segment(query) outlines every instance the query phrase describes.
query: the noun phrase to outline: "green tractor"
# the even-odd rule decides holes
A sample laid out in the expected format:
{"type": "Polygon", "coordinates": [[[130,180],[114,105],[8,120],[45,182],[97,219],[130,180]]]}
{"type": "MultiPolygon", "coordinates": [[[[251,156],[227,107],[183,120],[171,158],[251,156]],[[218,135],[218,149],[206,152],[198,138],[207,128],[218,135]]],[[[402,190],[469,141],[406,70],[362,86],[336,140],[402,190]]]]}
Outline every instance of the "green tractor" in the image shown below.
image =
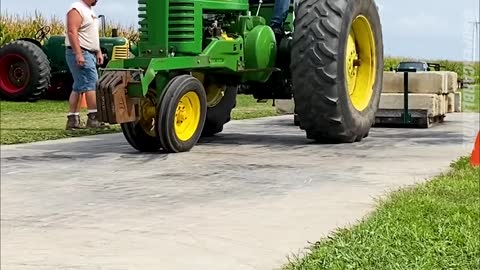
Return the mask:
{"type": "MultiPolygon", "coordinates": [[[[37,31],[34,38],[22,38],[11,42],[0,48],[0,97],[7,100],[20,101],[36,101],[42,98],[66,100],[70,95],[73,82],[65,57],[65,36],[61,35],[53,35],[47,38],[51,28],[48,26],[44,26],[37,31]]],[[[105,60],[103,67],[107,65],[110,60],[126,58],[130,56],[131,45],[128,39],[124,37],[118,37],[114,28],[112,37],[105,37],[105,16],[102,16],[103,34],[100,41],[105,60]]]]}
{"type": "Polygon", "coordinates": [[[101,76],[97,84],[97,101],[100,120],[112,124],[120,124],[127,142],[138,151],[175,153],[190,151],[202,136],[212,136],[223,131],[224,125],[228,122],[238,94],[248,94],[260,99],[294,99],[299,124],[308,138],[317,142],[340,143],[358,142],[367,137],[374,122],[379,103],[383,77],[383,40],[380,18],[374,0],[304,0],[291,4],[282,39],[277,38],[269,24],[273,13],[274,1],[259,1],[255,3],[244,0],[138,0],[139,31],[138,54],[135,58],[113,60],[104,68],[100,69],[101,76]]]}

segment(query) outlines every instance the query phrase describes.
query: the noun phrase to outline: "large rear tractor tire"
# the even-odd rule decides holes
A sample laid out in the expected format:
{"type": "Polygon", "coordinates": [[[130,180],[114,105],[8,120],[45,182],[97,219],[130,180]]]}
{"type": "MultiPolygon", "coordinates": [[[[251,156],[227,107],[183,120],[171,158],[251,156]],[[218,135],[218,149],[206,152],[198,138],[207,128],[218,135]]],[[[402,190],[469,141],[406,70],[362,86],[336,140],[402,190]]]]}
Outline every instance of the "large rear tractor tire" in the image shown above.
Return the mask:
{"type": "Polygon", "coordinates": [[[157,108],[156,128],[163,149],[169,153],[188,152],[196,145],[201,136],[207,113],[207,98],[205,89],[201,82],[196,78],[190,75],[179,75],[172,79],[165,89],[160,104],[157,108]]]}
{"type": "Polygon", "coordinates": [[[231,115],[232,111],[236,105],[236,100],[238,89],[238,87],[231,86],[227,86],[223,96],[218,103],[208,108],[207,111],[206,119],[202,134],[203,137],[209,137],[222,132],[225,124],[231,120],[231,115]]]}
{"type": "Polygon", "coordinates": [[[292,62],[291,66],[294,98],[296,110],[300,127],[306,131],[308,138],[319,142],[338,143],[349,143],[360,141],[367,136],[375,120],[375,115],[379,105],[383,80],[383,41],[380,18],[374,0],[304,0],[299,3],[296,10],[295,29],[293,36],[292,62]]]}
{"type": "Polygon", "coordinates": [[[36,101],[42,98],[49,86],[50,80],[50,66],[47,57],[40,47],[29,41],[18,40],[7,44],[0,49],[0,96],[5,99],[16,101],[36,101]]]}

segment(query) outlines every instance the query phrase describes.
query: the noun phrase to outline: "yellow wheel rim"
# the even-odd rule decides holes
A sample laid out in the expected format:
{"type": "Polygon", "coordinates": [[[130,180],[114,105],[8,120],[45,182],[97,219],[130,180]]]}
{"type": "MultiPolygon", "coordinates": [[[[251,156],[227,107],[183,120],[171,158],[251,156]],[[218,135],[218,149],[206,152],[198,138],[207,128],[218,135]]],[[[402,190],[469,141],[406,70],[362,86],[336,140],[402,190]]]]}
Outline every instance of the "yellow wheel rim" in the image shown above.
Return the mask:
{"type": "Polygon", "coordinates": [[[156,107],[155,90],[150,90],[147,94],[147,96],[141,100],[140,105],[140,115],[139,124],[142,128],[148,135],[152,137],[156,137],[155,127],[156,111],[156,107]]]}
{"type": "Polygon", "coordinates": [[[218,105],[224,96],[226,88],[226,87],[227,86],[223,85],[212,84],[208,86],[206,90],[207,94],[207,105],[210,109],[210,107],[214,107],[218,105]]]}
{"type": "Polygon", "coordinates": [[[372,29],[368,20],[365,16],[359,15],[353,22],[351,31],[350,31],[347,43],[345,70],[350,99],[353,106],[359,111],[363,111],[369,104],[373,94],[373,86],[375,81],[376,63],[375,41],[372,29]]]}
{"type": "Polygon", "coordinates": [[[199,126],[201,111],[200,97],[194,92],[190,91],[183,96],[180,100],[177,106],[175,114],[174,125],[175,129],[175,133],[179,140],[183,141],[187,141],[193,137],[197,130],[199,126]]]}

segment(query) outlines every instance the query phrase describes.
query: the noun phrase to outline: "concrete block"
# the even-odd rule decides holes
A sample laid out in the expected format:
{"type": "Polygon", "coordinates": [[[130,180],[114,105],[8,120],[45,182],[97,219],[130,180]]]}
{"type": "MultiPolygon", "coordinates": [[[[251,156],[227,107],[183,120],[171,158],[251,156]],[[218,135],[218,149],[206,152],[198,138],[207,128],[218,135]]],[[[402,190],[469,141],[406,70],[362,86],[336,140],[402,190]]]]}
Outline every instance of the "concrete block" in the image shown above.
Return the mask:
{"type": "MultiPolygon", "coordinates": [[[[409,93],[436,94],[442,94],[448,92],[447,86],[448,78],[447,73],[443,72],[419,72],[415,73],[409,73],[409,93]]],[[[404,72],[384,72],[383,93],[404,93],[404,72]]]]}
{"type": "Polygon", "coordinates": [[[448,93],[448,86],[447,88],[448,80],[448,76],[446,72],[440,72],[432,71],[430,72],[421,72],[413,74],[413,84],[412,88],[413,88],[412,92],[415,93],[440,94],[448,93]]]}
{"type": "Polygon", "coordinates": [[[435,115],[445,115],[447,110],[447,102],[446,95],[437,95],[437,114],[435,115]]]}
{"type": "Polygon", "coordinates": [[[447,97],[447,113],[451,113],[455,112],[455,94],[453,93],[449,93],[450,94],[446,95],[447,97]]]}
{"type": "MultiPolygon", "coordinates": [[[[443,113],[442,105],[440,95],[430,94],[409,94],[409,109],[417,109],[426,110],[430,111],[430,116],[437,116],[443,113]]],[[[383,93],[381,97],[380,104],[380,109],[404,109],[404,95],[395,93],[383,93]]]]}
{"type": "Polygon", "coordinates": [[[458,91],[458,75],[456,72],[452,72],[448,71],[447,74],[448,79],[447,86],[448,93],[454,93],[458,91]]]}
{"type": "Polygon", "coordinates": [[[463,111],[462,94],[461,92],[456,92],[454,93],[455,97],[455,103],[454,108],[455,112],[461,112],[463,111]]]}
{"type": "Polygon", "coordinates": [[[446,115],[448,112],[448,96],[446,95],[440,95],[438,96],[439,100],[440,109],[439,111],[439,115],[446,115]]]}
{"type": "Polygon", "coordinates": [[[385,93],[403,93],[404,89],[404,77],[403,73],[389,72],[384,72],[383,84],[383,88],[382,92],[385,93]]]}
{"type": "Polygon", "coordinates": [[[285,115],[292,114],[294,114],[295,105],[293,99],[289,100],[275,100],[275,105],[277,112],[277,113],[285,115]]]}

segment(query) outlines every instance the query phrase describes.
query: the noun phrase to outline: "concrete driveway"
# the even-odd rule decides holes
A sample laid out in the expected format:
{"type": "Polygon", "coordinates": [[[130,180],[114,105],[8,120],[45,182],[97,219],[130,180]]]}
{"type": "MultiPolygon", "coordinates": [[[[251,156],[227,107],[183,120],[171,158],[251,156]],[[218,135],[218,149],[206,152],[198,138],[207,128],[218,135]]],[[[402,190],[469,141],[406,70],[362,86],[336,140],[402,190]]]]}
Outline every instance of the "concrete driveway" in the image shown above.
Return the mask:
{"type": "Polygon", "coordinates": [[[1,270],[47,269],[130,270],[186,269],[227,270],[276,269],[287,262],[287,256],[303,252],[305,247],[338,227],[352,224],[372,210],[376,199],[392,189],[422,181],[447,169],[451,161],[471,151],[478,127],[479,114],[449,114],[445,123],[428,130],[396,129],[374,129],[369,138],[361,143],[346,145],[315,145],[306,140],[303,131],[292,125],[292,116],[287,116],[234,122],[227,125],[224,133],[210,141],[203,141],[190,152],[172,155],[136,153],[126,142],[121,134],[109,135],[16,146],[1,146],[1,270]]]}

